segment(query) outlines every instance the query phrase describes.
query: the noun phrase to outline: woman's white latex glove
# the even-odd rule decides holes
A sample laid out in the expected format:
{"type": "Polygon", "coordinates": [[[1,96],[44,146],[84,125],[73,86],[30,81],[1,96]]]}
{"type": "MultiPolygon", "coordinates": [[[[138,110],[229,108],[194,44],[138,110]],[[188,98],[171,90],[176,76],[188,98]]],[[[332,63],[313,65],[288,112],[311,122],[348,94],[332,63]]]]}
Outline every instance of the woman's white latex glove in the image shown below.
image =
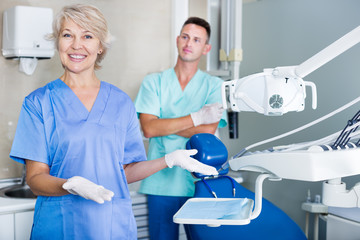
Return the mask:
{"type": "Polygon", "coordinates": [[[177,150],[171,153],[165,155],[165,161],[169,168],[171,168],[174,166],[178,166],[191,172],[195,172],[200,173],[204,175],[218,175],[217,169],[213,167],[202,163],[195,159],[189,156],[195,155],[198,151],[196,149],[192,149],[190,150],[177,150]]]}
{"type": "Polygon", "coordinates": [[[75,176],[69,179],[61,186],[70,193],[76,195],[78,195],[86,199],[92,200],[96,202],[101,204],[105,201],[111,201],[111,200],[114,195],[114,193],[100,185],[98,185],[82,177],[78,176],[75,176]]]}
{"type": "Polygon", "coordinates": [[[204,124],[210,124],[218,122],[221,118],[224,110],[222,104],[220,103],[212,103],[214,104],[209,104],[204,106],[198,111],[190,114],[191,117],[193,121],[195,127],[204,124]]]}

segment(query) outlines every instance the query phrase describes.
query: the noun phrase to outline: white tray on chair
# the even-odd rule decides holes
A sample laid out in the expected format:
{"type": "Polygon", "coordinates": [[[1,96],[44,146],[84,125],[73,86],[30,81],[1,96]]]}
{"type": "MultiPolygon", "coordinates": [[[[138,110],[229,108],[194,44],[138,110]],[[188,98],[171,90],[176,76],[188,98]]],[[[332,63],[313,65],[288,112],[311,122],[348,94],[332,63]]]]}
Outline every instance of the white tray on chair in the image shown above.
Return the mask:
{"type": "Polygon", "coordinates": [[[222,225],[245,225],[250,223],[254,202],[252,199],[242,198],[191,198],[182,206],[174,216],[173,219],[174,222],[180,224],[202,224],[210,226],[215,227],[222,225]]]}

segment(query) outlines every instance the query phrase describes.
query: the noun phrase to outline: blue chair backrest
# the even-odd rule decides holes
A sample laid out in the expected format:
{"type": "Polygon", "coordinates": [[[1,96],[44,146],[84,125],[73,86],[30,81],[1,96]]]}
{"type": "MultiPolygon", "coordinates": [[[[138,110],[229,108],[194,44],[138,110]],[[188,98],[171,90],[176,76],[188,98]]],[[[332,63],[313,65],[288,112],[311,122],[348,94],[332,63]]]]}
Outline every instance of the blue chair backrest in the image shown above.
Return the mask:
{"type": "MultiPolygon", "coordinates": [[[[204,133],[199,133],[201,134],[196,134],[192,136],[189,140],[186,145],[186,149],[197,149],[198,153],[192,157],[196,159],[205,164],[215,167],[218,171],[222,166],[227,160],[228,158],[228,152],[226,146],[217,137],[212,134],[204,133]]],[[[194,177],[199,178],[205,177],[206,176],[199,173],[193,173],[194,177]]],[[[220,175],[224,175],[228,173],[228,167],[219,172],[220,175]]]]}

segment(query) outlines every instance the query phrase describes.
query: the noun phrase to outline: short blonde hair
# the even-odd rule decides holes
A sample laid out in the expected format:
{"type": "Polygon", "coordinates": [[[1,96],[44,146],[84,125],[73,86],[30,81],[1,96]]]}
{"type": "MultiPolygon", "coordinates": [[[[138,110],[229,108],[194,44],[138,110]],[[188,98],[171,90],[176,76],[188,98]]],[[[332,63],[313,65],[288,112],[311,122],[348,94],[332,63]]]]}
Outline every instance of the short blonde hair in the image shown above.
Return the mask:
{"type": "Polygon", "coordinates": [[[64,21],[68,21],[70,20],[77,24],[82,28],[88,30],[94,34],[100,41],[103,50],[98,56],[95,63],[95,70],[99,69],[101,68],[100,63],[104,58],[111,44],[111,37],[110,33],[108,29],[107,22],[104,16],[98,8],[94,6],[90,5],[78,4],[63,7],[61,11],[57,14],[53,22],[53,32],[50,37],[54,40],[57,48],[58,49],[59,38],[61,33],[64,21]]]}

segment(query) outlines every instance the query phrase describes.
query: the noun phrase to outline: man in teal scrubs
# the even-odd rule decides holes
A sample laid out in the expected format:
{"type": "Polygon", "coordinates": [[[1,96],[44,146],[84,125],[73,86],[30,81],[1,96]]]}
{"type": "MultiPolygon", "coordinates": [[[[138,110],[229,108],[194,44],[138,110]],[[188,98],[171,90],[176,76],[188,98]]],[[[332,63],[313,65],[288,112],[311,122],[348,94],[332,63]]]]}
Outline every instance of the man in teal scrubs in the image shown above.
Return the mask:
{"type": "MultiPolygon", "coordinates": [[[[210,33],[210,25],[205,20],[195,17],[191,17],[184,24],[180,34],[177,38],[178,58],[175,67],[160,73],[151,74],[145,77],[135,101],[135,105],[145,137],[150,138],[148,156],[148,160],[159,158],[177,149],[185,149],[186,143],[191,136],[198,133],[210,133],[214,134],[217,128],[226,126],[226,115],[221,106],[221,88],[222,80],[205,73],[198,69],[198,64],[202,55],[206,55],[212,49],[209,43],[210,33]]],[[[173,222],[172,217],[185,201],[194,194],[194,180],[191,173],[178,167],[163,170],[143,180],[140,188],[140,192],[148,195],[149,221],[150,238],[154,240],[174,240],[178,239],[179,231],[178,225],[173,222]]]]}

